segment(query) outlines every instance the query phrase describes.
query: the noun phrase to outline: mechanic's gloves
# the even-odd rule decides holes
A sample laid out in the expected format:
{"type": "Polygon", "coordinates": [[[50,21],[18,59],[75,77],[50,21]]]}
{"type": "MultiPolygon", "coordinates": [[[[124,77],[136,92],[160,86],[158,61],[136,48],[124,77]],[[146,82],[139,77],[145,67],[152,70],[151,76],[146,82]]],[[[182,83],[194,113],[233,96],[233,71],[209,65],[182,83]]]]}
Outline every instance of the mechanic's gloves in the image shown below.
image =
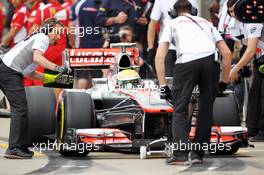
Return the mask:
{"type": "Polygon", "coordinates": [[[58,66],[58,64],[55,68],[55,71],[63,74],[68,74],[72,71],[69,69],[65,66],[58,66]]]}
{"type": "Polygon", "coordinates": [[[44,84],[56,83],[65,85],[69,85],[73,84],[73,76],[65,74],[60,74],[54,75],[48,74],[44,74],[44,84]]]}
{"type": "Polygon", "coordinates": [[[228,84],[222,81],[221,80],[218,84],[218,93],[222,94],[226,89],[228,84]]]}
{"type": "Polygon", "coordinates": [[[156,50],[153,48],[152,48],[148,50],[147,53],[147,61],[151,64],[149,65],[154,66],[155,60],[156,50]]]}
{"type": "Polygon", "coordinates": [[[171,100],[172,99],[171,90],[167,85],[165,86],[161,86],[160,89],[160,98],[163,99],[171,100]]]}
{"type": "Polygon", "coordinates": [[[238,79],[234,82],[236,85],[241,83],[242,82],[244,78],[249,78],[252,74],[252,73],[249,66],[244,66],[238,73],[238,79]]]}

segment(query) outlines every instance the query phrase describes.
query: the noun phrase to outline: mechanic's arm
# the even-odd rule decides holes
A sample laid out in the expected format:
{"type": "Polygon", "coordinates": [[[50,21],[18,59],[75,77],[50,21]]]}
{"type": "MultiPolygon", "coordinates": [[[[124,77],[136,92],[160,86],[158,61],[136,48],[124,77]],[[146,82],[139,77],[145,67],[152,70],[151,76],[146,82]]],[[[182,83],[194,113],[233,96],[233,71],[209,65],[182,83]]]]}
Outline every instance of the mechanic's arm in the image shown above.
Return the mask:
{"type": "Polygon", "coordinates": [[[5,45],[6,46],[10,44],[10,43],[18,32],[18,29],[16,27],[12,27],[6,35],[1,44],[1,45],[5,45]]]}
{"type": "Polygon", "coordinates": [[[143,16],[139,17],[139,19],[135,22],[138,24],[142,26],[146,26],[148,23],[148,19],[144,16],[143,16]]]}
{"type": "Polygon", "coordinates": [[[216,42],[216,45],[219,50],[220,54],[221,54],[223,59],[222,58],[222,63],[221,67],[222,67],[221,77],[221,81],[225,82],[223,83],[228,83],[229,81],[229,76],[231,65],[232,58],[232,54],[230,50],[226,44],[223,40],[216,42]]]}
{"type": "Polygon", "coordinates": [[[149,49],[153,49],[154,47],[154,43],[156,35],[156,26],[157,26],[159,21],[153,20],[151,20],[148,26],[147,36],[148,48],[149,49]]]}
{"type": "Polygon", "coordinates": [[[57,65],[51,62],[44,57],[42,52],[38,50],[35,49],[33,52],[33,59],[34,63],[35,63],[41,66],[50,70],[55,71],[55,70],[57,66],[57,65]]]}
{"type": "Polygon", "coordinates": [[[104,26],[111,26],[117,24],[124,24],[127,20],[128,17],[127,14],[122,11],[117,15],[118,16],[112,17],[107,18],[107,19],[104,24],[104,26]]]}
{"type": "Polygon", "coordinates": [[[240,69],[241,69],[251,61],[254,56],[256,52],[257,47],[259,39],[258,37],[253,37],[255,38],[248,38],[247,44],[247,48],[241,59],[239,61],[234,67],[231,71],[230,75],[230,79],[232,83],[233,82],[236,81],[238,77],[238,73],[240,69]]]}
{"type": "Polygon", "coordinates": [[[66,84],[71,84],[73,80],[74,79],[70,76],[67,76],[67,74],[65,78],[65,74],[63,79],[61,74],[54,75],[46,73],[42,73],[35,71],[31,72],[33,73],[28,74],[28,76],[30,79],[34,79],[37,80],[42,81],[44,85],[47,84],[53,83],[66,84]]]}
{"type": "Polygon", "coordinates": [[[99,9],[96,19],[96,23],[101,26],[111,26],[117,24],[122,24],[126,22],[128,17],[126,13],[122,11],[118,13],[118,15],[114,17],[109,17],[109,12],[112,8],[111,7],[111,1],[103,1],[102,5],[99,9]]]}
{"type": "Polygon", "coordinates": [[[160,43],[158,48],[155,60],[155,63],[157,75],[159,81],[159,85],[162,86],[162,85],[166,85],[167,81],[166,83],[165,74],[165,58],[167,54],[169,47],[169,42],[164,42],[160,43]]]}
{"type": "Polygon", "coordinates": [[[28,74],[28,77],[31,79],[39,80],[40,81],[44,81],[44,74],[36,71],[31,72],[33,73],[28,74]]]}

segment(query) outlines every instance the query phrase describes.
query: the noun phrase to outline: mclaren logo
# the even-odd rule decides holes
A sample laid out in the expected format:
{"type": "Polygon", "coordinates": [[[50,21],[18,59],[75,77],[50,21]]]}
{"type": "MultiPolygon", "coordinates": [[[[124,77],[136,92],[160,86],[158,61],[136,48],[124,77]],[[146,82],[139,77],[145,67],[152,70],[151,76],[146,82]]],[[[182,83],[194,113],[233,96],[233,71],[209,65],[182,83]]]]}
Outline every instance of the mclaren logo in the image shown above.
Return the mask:
{"type": "MultiPolygon", "coordinates": [[[[120,49],[117,49],[110,48],[106,49],[71,49],[69,53],[70,63],[72,67],[76,67],[88,65],[107,65],[114,64],[115,62],[115,56],[120,53],[120,49]]],[[[134,54],[133,50],[125,52],[129,55],[133,57],[134,54]]]]}
{"type": "MultiPolygon", "coordinates": [[[[103,49],[105,50],[95,49],[87,49],[87,51],[85,50],[72,49],[70,52],[70,57],[89,57],[98,56],[113,57],[117,55],[117,54],[121,52],[119,50],[115,50],[111,49],[112,50],[103,49]]],[[[130,56],[134,55],[133,54],[133,52],[129,51],[125,52],[130,56]]]]}

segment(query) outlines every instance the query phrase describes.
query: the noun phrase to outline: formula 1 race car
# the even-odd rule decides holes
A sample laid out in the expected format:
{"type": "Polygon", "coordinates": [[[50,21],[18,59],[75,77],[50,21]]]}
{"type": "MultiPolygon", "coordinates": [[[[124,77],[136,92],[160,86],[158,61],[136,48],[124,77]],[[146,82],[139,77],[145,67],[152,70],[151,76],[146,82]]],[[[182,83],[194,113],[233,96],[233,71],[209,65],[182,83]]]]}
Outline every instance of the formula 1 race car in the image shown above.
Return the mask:
{"type": "MultiPolygon", "coordinates": [[[[110,69],[113,74],[111,78],[106,78],[92,79],[93,85],[92,89],[63,89],[57,101],[52,88],[36,87],[30,87],[26,89],[29,108],[29,124],[32,136],[32,142],[38,142],[43,141],[43,135],[54,139],[59,148],[59,152],[64,156],[86,156],[91,151],[106,150],[132,152],[139,152],[142,159],[153,153],[160,153],[171,154],[171,123],[173,109],[169,101],[160,99],[160,94],[158,86],[154,80],[141,80],[136,71],[139,65],[138,52],[134,44],[123,44],[112,44],[112,48],[102,49],[69,49],[64,52],[64,64],[69,66],[72,70],[81,69],[110,69]],[[86,149],[80,152],[80,147],[76,146],[81,144],[93,149],[86,149]]],[[[212,153],[231,154],[237,152],[239,148],[248,146],[247,129],[241,126],[237,103],[234,94],[230,91],[217,98],[214,105],[214,125],[212,129],[211,142],[216,145],[225,144],[230,148],[222,150],[218,149],[209,151],[212,153]]],[[[199,92],[195,88],[190,104],[190,122],[194,122],[198,109],[198,98],[199,92]]],[[[190,141],[194,136],[195,127],[192,127],[190,134],[190,141]]]]}

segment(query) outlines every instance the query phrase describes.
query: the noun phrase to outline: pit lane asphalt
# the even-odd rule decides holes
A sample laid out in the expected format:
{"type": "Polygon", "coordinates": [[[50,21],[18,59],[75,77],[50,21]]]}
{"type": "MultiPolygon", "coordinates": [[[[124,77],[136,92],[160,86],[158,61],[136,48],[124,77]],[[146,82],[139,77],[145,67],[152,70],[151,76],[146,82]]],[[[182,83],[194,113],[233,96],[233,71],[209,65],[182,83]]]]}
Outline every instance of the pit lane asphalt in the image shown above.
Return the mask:
{"type": "Polygon", "coordinates": [[[31,160],[10,160],[3,158],[4,152],[7,146],[9,126],[10,119],[6,118],[0,118],[0,175],[15,175],[24,174],[28,175],[35,174],[78,174],[101,175],[117,175],[121,174],[128,175],[132,174],[155,175],[199,174],[204,175],[212,174],[227,175],[259,175],[263,174],[264,166],[264,142],[260,143],[255,143],[255,148],[240,149],[239,152],[233,155],[225,156],[206,156],[202,165],[192,165],[191,167],[181,166],[169,166],[165,164],[165,158],[159,155],[143,160],[139,160],[139,155],[135,154],[107,153],[109,152],[95,152],[91,153],[85,158],[65,158],[61,156],[56,152],[52,151],[47,151],[44,153],[35,152],[35,157],[31,160]]]}

